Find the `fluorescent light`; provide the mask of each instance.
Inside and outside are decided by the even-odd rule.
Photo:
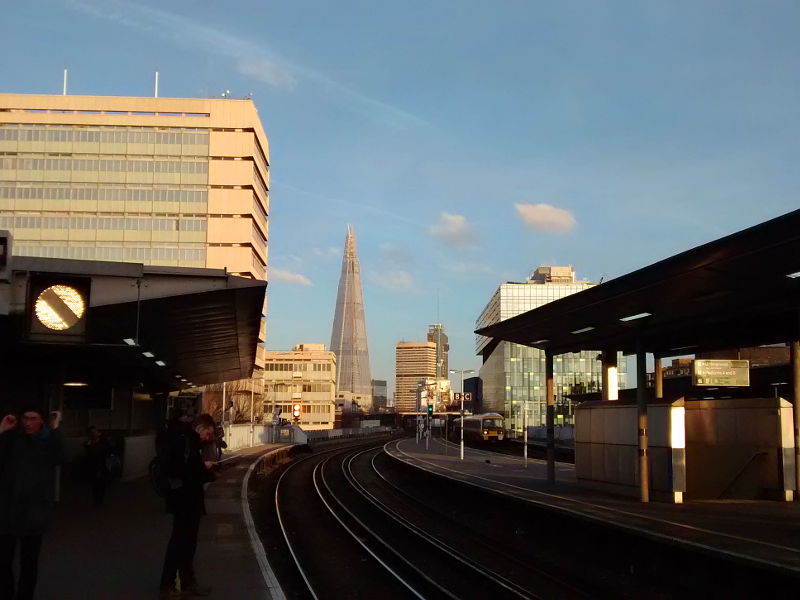
[[[63,383],[63,386],[68,387],[87,387],[89,383],[77,381],[73,381],[71,382],[67,382]]]
[[[647,317],[652,316],[652,313],[646,312],[641,312],[643,313],[639,313],[620,318],[619,320],[625,322],[634,320]]]
[[[167,365],[166,364],[165,362],[160,360],[156,360],[155,363],[157,365],[162,367]]]
[[[673,350],[684,350],[697,347],[697,345],[688,345],[687,346],[675,347],[671,349]]]
[[[596,329],[596,327],[592,326],[588,326],[577,330],[571,331],[572,334],[578,334],[590,331]]]
[[[186,382],[189,381],[185,378],[181,377],[180,379],[182,382]]]
[[[124,338],[123,341],[125,343],[132,346],[136,344],[135,340],[131,338]]]
[[[155,355],[151,352],[147,351],[141,353],[146,357],[150,358],[154,358]]]
[[[180,379],[183,377],[179,374],[177,374],[176,373],[175,378]]]
[[[788,277],[793,279],[800,278],[800,271],[798,271],[785,275]]]
[[[536,344],[545,343],[551,341],[548,339],[540,339],[535,341],[529,342],[532,344]]]

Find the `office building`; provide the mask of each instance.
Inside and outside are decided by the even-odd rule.
[[[545,424],[546,414],[545,363],[544,352],[538,349],[503,341],[496,343],[488,338],[476,336],[476,353],[484,359],[479,372],[482,384],[482,409],[487,412],[497,412],[504,415],[506,426],[512,435],[523,433],[524,412],[527,406],[527,425],[532,426]],[[540,266],[523,282],[509,282],[500,285],[476,321],[476,329],[510,318],[558,299],[589,288],[595,285],[587,281],[577,281],[572,266]],[[554,379],[556,398],[556,425],[573,423],[573,405],[566,395],[572,393],[590,392],[601,388],[601,369],[597,351],[584,351],[556,356],[554,362]],[[618,358],[619,387],[625,387],[626,372],[624,359]]]
[[[400,342],[396,343],[395,406],[397,412],[417,411],[418,393],[418,387],[427,379],[436,379],[437,345],[433,342]]]
[[[444,331],[444,326],[441,324],[433,324],[429,326],[427,337],[427,341],[436,343],[437,347],[437,359],[436,378],[448,378],[449,374],[448,357],[449,347],[448,338]]]
[[[333,429],[335,418],[334,394],[335,390],[336,358],[334,353],[326,349],[324,344],[298,344],[290,351],[266,351],[263,375],[264,385],[264,413],[268,419],[275,414],[276,407],[281,409],[280,418],[292,420],[292,406],[298,402],[301,406],[301,416],[299,424],[305,430]]]
[[[357,403],[361,409],[370,410],[371,406],[372,384],[366,328],[360,265],[356,250],[356,236],[353,228],[348,226],[346,236],[332,330],[330,347],[337,357],[336,389],[337,397],[344,400],[343,406],[346,413]]]
[[[0,94],[0,229],[7,229],[14,234],[15,253],[23,256],[137,262],[152,266],[223,268],[227,273],[266,281],[269,202],[269,164],[268,141],[252,100],[157,98]],[[255,367],[263,367],[263,347],[258,344]],[[265,341],[263,322],[258,341]]]
[[[387,407],[387,380],[380,380],[372,379],[372,389],[373,409],[379,411],[384,411]]]

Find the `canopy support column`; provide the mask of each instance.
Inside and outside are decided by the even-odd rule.
[[[554,432],[554,414],[555,406],[554,381],[553,354],[549,351],[545,351],[546,392],[546,450],[547,472],[547,481],[550,485],[555,483],[555,455]]]
[[[654,358],[654,384],[655,398],[659,400],[663,399],[663,383],[662,358]]]
[[[602,351],[601,355],[602,389],[602,401],[616,401],[619,397],[618,372],[618,360],[616,351],[606,349]]]
[[[795,489],[799,492],[796,496],[800,501],[800,340],[795,339],[790,342],[790,350],[792,375],[793,408],[795,468]]]
[[[649,470],[647,450],[648,446],[647,427],[647,409],[646,352],[641,337],[636,344],[637,392],[638,434],[638,457],[640,492],[640,500],[644,503],[649,502]]]

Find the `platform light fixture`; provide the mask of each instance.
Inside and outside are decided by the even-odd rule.
[[[797,272],[790,273],[786,275],[786,277],[794,279],[800,278],[800,271],[795,271]]]
[[[126,344],[132,346],[136,345],[136,343],[134,339],[132,338],[124,338],[123,341]]]
[[[157,365],[162,367],[166,366],[166,363],[164,361],[160,360],[156,360],[155,363]]]
[[[88,383],[87,382],[77,381],[72,381],[63,383],[64,388],[65,387],[88,387]]]
[[[647,317],[652,316],[652,313],[646,312],[642,312],[636,314],[625,316],[627,317],[621,317],[619,320],[623,322],[627,322]]]
[[[588,326],[583,328],[572,331],[571,330],[571,334],[579,334],[594,330],[597,327],[593,326]]]
[[[540,340],[532,341],[531,344],[538,344],[545,343],[551,341],[548,339],[538,339]]]
[[[148,358],[154,358],[155,355],[151,352],[147,351],[143,352],[142,351],[143,356],[144,356]]]

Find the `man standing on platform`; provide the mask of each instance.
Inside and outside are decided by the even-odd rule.
[[[44,413],[36,406],[22,411],[21,428],[16,416],[9,414],[4,416],[0,422],[0,598],[15,598],[25,600],[33,598],[38,572],[38,561],[43,535],[50,523],[54,511],[55,467],[62,462],[63,444],[59,428],[61,416],[57,411],[50,415],[49,427],[45,426]],[[18,545],[20,560],[19,576],[14,597],[15,584],[12,566]]]
[[[174,418],[168,422],[164,438],[158,450],[170,487],[166,492],[166,510],[174,515],[172,533],[166,549],[160,585],[162,598],[180,598],[192,596],[208,596],[212,589],[200,585],[195,576],[193,565],[200,520],[205,513],[204,484],[213,480],[212,461],[203,461],[201,445],[214,440],[215,424],[210,414],[200,414],[191,425],[180,418]],[[176,576],[180,577],[180,592],[176,587]]]

